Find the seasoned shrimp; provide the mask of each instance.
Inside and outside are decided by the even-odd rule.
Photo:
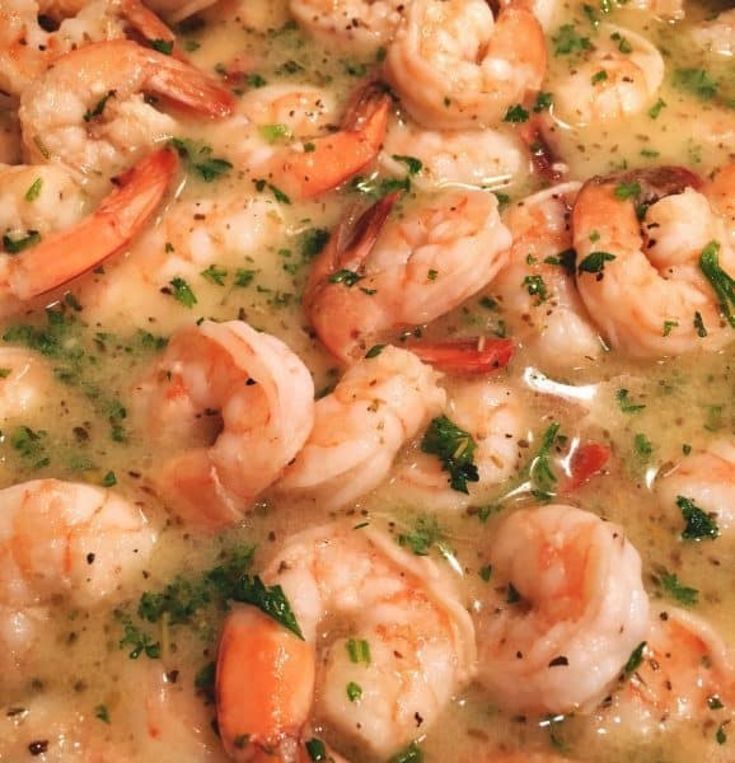
[[[634,649],[645,639],[648,629],[648,599],[642,584],[640,558],[621,528],[583,510],[566,505],[550,505],[517,511],[503,522],[492,538],[489,555],[494,575],[512,585],[521,602],[491,604],[479,615],[478,634],[480,670],[479,679],[504,709],[521,712],[564,712],[592,704],[601,698],[621,672]]]
[[[402,218],[385,222],[395,200],[394,195],[383,198],[356,221],[348,217],[339,226],[314,264],[305,289],[303,301],[304,309],[318,336],[332,354],[348,363],[365,354],[371,343],[400,328],[429,322],[452,309],[486,285],[505,263],[511,241],[509,232],[500,221],[495,195],[477,190],[446,190],[406,210]]]
[[[310,373],[300,359],[279,339],[257,331],[241,321],[218,323],[205,321],[201,325],[181,330],[174,337],[148,377],[136,386],[135,395],[141,422],[159,444],[176,443],[177,451],[158,468],[154,480],[174,511],[191,523],[217,528],[239,521],[259,494],[275,481],[304,445],[314,422],[314,388]],[[206,438],[215,440],[209,445],[200,444]]]
[[[656,488],[660,504],[673,516],[682,517],[677,507],[682,498],[692,501],[701,509],[714,517],[720,532],[728,534],[735,529],[735,444],[728,440],[718,440],[705,449],[682,459],[673,470],[663,476],[657,483]]]
[[[251,118],[259,132],[264,131],[266,136],[247,143],[236,153],[243,154],[248,171],[257,179],[266,178],[289,196],[297,198],[311,198],[334,188],[365,167],[376,158],[381,148],[387,125],[391,99],[384,87],[377,83],[370,83],[356,92],[347,107],[339,128],[315,136],[316,132],[325,127],[325,119],[333,110],[332,98],[319,88],[304,86],[295,89],[282,86],[270,88],[265,94],[257,90],[243,106],[242,111]],[[281,133],[280,137],[271,135],[274,129]]]
[[[211,118],[226,116],[232,109],[232,95],[217,83],[185,62],[126,40],[116,40],[91,44],[62,56],[53,67],[22,92],[20,114],[25,149],[33,162],[41,164],[48,162],[59,163],[77,175],[110,174],[125,168],[141,149],[166,139],[176,132],[177,124],[173,118],[158,111],[144,99],[144,92],[163,96],[177,106]]]
[[[303,640],[252,607],[236,606],[225,621],[218,652],[216,692],[219,730],[227,752],[236,760],[269,759],[283,761],[297,759],[297,746],[305,737],[310,719],[326,722],[342,737],[383,759],[428,730],[454,693],[472,676],[475,668],[474,632],[469,616],[433,561],[400,550],[395,541],[374,530],[336,524],[311,529],[292,537],[270,563],[262,578],[267,585],[279,585],[290,604]],[[355,684],[362,690],[352,701],[344,687]]]
[[[406,5],[405,0],[290,0],[291,13],[303,28],[332,49],[337,48],[345,50],[353,54],[366,54],[388,45],[393,37]]]
[[[735,251],[729,243],[722,202],[711,203],[708,199],[709,190],[699,191],[702,182],[688,170],[676,168],[658,168],[647,171],[636,171],[588,181],[580,192],[573,213],[574,246],[577,252],[577,285],[590,316],[612,347],[638,357],[674,356],[697,349],[717,350],[735,339],[735,332],[721,316],[721,300],[702,268],[707,267],[714,282],[719,283],[717,273],[735,274]],[[704,250],[710,250],[708,266],[705,262]]]
[[[644,736],[683,721],[709,721],[714,730],[715,724],[732,718],[731,704],[735,698],[735,666],[729,648],[708,622],[694,614],[675,607],[668,607],[651,617],[649,629],[646,635],[641,664],[599,713],[600,727],[621,725]]]
[[[494,126],[501,122],[510,106],[524,101],[527,95],[540,88],[546,69],[546,45],[542,28],[532,12],[518,2],[502,7],[496,22],[486,0],[413,0],[405,14],[385,59],[385,76],[398,93],[405,108],[418,122],[431,129],[455,129]]]
[[[25,413],[40,410],[47,400],[52,381],[51,370],[36,353],[16,347],[1,347],[0,352],[0,421],[21,416]]]
[[[16,253],[0,254],[0,313],[7,314],[17,311],[28,301],[59,288],[92,268],[128,244],[141,229],[158,207],[179,165],[175,153],[168,149],[161,149],[139,161],[133,168],[117,179],[117,186],[104,198],[95,211],[72,226],[42,238],[37,230],[26,231],[22,240],[12,239]],[[7,250],[8,236],[3,240]]]
[[[521,453],[518,442],[527,435],[522,402],[512,389],[499,383],[483,379],[470,381],[456,381],[450,385],[443,414],[461,429],[470,434],[476,445],[473,460],[478,472],[478,481],[467,483],[468,494],[451,488],[448,475],[437,458],[418,451],[408,453],[401,468],[395,474],[391,487],[397,490],[396,496],[398,500],[416,504],[427,510],[458,511],[470,505],[479,505],[485,502],[497,486],[509,478],[519,464]]]
[[[162,16],[171,24],[175,24],[198,12],[203,10],[214,4],[218,0],[146,0],[146,5],[154,12]],[[38,0],[40,12],[59,21],[78,15],[94,4],[94,0],[42,0]],[[149,34],[147,39],[167,39],[157,35],[153,36]]]
[[[588,51],[583,61],[573,63],[567,72],[559,78],[554,88],[554,113],[566,123],[576,125],[584,125],[596,122],[620,119],[640,112],[654,101],[664,78],[665,66],[663,58],[656,46],[640,35],[628,29],[610,24],[601,24],[592,50]]]
[[[445,401],[445,393],[437,385],[438,375],[411,352],[388,346],[376,357],[361,359],[347,371],[333,392],[316,402],[314,427],[303,448],[286,470],[277,489],[311,497],[324,509],[334,509],[345,505],[372,490],[386,479],[399,449],[408,441],[440,411]]]
[[[692,32],[692,36],[698,45],[722,56],[732,57],[735,53],[735,8],[721,12],[714,20],[700,23]]]
[[[405,162],[407,156],[418,159],[422,165],[420,171],[411,179],[418,188],[427,189],[448,186],[470,186],[500,188],[529,174],[530,163],[522,142],[514,132],[500,128],[480,130],[436,131],[422,129],[407,122],[395,120],[389,129],[380,158],[381,166],[392,175],[402,177],[406,175],[407,169]]]
[[[576,288],[573,275],[568,271],[569,264],[564,258],[570,255],[572,247],[571,212],[580,183],[570,182],[547,189],[524,199],[511,207],[502,216],[513,237],[508,263],[491,283],[489,292],[501,305],[504,316],[512,321],[514,336],[533,349],[535,358],[546,367],[557,368],[573,367],[600,356],[603,348]]]
[[[86,44],[125,37],[128,28],[147,39],[174,42],[173,33],[159,19],[138,0],[96,0],[82,3],[79,8],[68,8],[63,21],[56,31],[48,32],[41,28],[38,21],[39,14],[47,12],[43,4],[32,0],[3,0],[0,10],[0,88],[8,93],[18,95],[49,67],[60,56]]]

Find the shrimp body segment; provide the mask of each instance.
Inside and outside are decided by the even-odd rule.
[[[730,534],[735,528],[735,443],[723,439],[711,444],[704,450],[682,459],[673,470],[658,480],[656,488],[660,504],[673,516],[678,515],[677,504],[680,498],[691,500],[701,509],[714,517],[720,533]]]
[[[730,245],[724,219],[705,194],[698,190],[699,180],[685,169],[659,168],[647,172],[641,171],[588,181],[580,192],[573,213],[574,244],[577,254],[577,285],[590,316],[612,347],[642,358],[674,356],[699,349],[718,350],[735,339],[735,332],[722,317],[719,297],[700,267],[702,252],[714,242],[718,247],[719,266],[727,274],[735,274],[735,249]],[[631,191],[637,198],[626,197]]]
[[[162,149],[142,159],[131,169],[117,179],[117,186],[100,204],[95,211],[70,228],[55,233],[18,255],[1,255],[0,266],[0,312],[14,312],[25,302],[58,288],[100,264],[103,260],[121,250],[135,237],[159,206],[178,168],[178,161],[175,153],[168,149]]]
[[[560,254],[572,250],[571,212],[580,183],[570,182],[547,189],[524,199],[508,209],[502,217],[514,237],[508,262],[491,284],[490,293],[502,304],[503,312],[514,321],[514,333],[532,348],[545,365],[553,367],[569,367],[600,356],[602,345],[577,290],[574,278]]]
[[[340,507],[369,492],[385,480],[401,446],[416,435],[432,416],[438,414],[445,402],[445,392],[437,385],[438,375],[411,352],[388,346],[376,358],[365,358],[348,369],[332,393],[317,401],[315,408],[315,425],[303,448],[286,470],[277,489],[314,498],[323,507],[332,509]]]
[[[648,599],[642,584],[640,557],[620,528],[580,509],[559,504],[518,511],[506,519],[493,537],[489,555],[494,574],[512,584],[522,601],[488,608],[479,625],[480,680],[503,707],[520,712],[564,712],[599,701],[621,672],[634,649],[646,638],[648,627]]]
[[[111,492],[87,485],[44,479],[16,485],[0,491],[0,604],[21,609],[49,603],[55,596],[68,596],[78,605],[87,606],[112,595],[124,582],[130,582],[146,563],[157,537],[139,509]]]
[[[509,232],[500,221],[495,195],[476,190],[445,190],[414,208],[407,210],[402,218],[386,221],[395,198],[388,196],[378,202],[356,221],[348,218],[341,223],[312,267],[304,294],[304,309],[320,339],[335,356],[349,363],[364,355],[371,345],[392,331],[429,322],[457,306],[488,283],[505,263],[506,251],[511,241]]]
[[[259,614],[235,607],[225,622],[218,655],[217,676],[217,707],[220,732],[227,748],[236,760],[266,759],[266,750],[277,760],[295,760],[295,747],[311,716],[330,724],[338,733],[383,760],[429,729],[451,697],[472,675],[475,668],[474,634],[470,618],[432,560],[411,555],[377,531],[336,524],[311,529],[292,537],[262,574],[267,585],[280,585],[295,615],[303,640]],[[361,687],[360,697],[350,701],[345,688],[351,681]],[[245,748],[237,753],[233,740],[245,737]],[[315,688],[316,659],[320,666]],[[336,625],[338,635],[328,632]]]
[[[527,95],[540,88],[546,69],[546,45],[543,31],[532,11],[515,2],[503,7],[496,22],[488,4],[483,0],[413,0],[405,14],[385,60],[385,77],[398,93],[404,106],[411,116],[427,128],[452,129],[491,127],[501,122],[510,106],[523,102]]]
[[[159,442],[192,443],[167,459],[155,480],[173,509],[187,521],[210,527],[221,527],[239,520],[258,495],[277,479],[301,449],[311,431],[314,419],[314,388],[310,373],[304,364],[283,342],[272,336],[256,331],[240,320],[217,324],[206,320],[200,326],[183,329],[174,336],[150,376],[137,386],[135,394],[141,419],[157,433]]]
[[[41,164],[50,161],[64,164],[73,172],[88,174],[109,168],[116,172],[130,165],[130,158],[142,148],[169,138],[176,130],[176,120],[159,112],[144,100],[144,93],[162,96],[177,107],[208,118],[219,118],[229,115],[233,106],[233,96],[218,83],[189,64],[175,58],[126,40],[113,40],[84,46],[59,58],[51,68],[22,93],[19,113],[26,152],[33,162]]]

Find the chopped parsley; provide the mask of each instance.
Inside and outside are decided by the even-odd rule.
[[[713,99],[717,94],[718,88],[716,82],[706,70],[697,68],[683,68],[674,70],[672,81],[675,87],[691,94],[703,101],[708,101]]]
[[[663,337],[667,337],[672,333],[673,329],[678,327],[678,322],[673,320],[664,320],[662,335]]]
[[[636,433],[634,437],[634,450],[637,456],[646,460],[653,452],[653,445],[644,433]]]
[[[538,297],[539,304],[544,302],[548,296],[546,285],[541,275],[529,275],[524,278],[522,286],[525,286],[529,295]]]
[[[278,202],[289,206],[291,203],[290,197],[282,191],[279,188],[263,179],[257,179],[253,181],[258,192],[263,192],[266,188],[270,191],[274,197]]]
[[[576,251],[572,248],[560,252],[558,255],[549,256],[544,259],[544,263],[561,267],[570,275],[574,274],[576,267]]]
[[[315,763],[327,762],[328,758],[325,744],[320,740],[316,738],[312,738],[305,742],[305,747],[311,761]]]
[[[504,122],[516,124],[526,122],[529,117],[529,112],[520,104],[516,104],[509,107],[503,119]]]
[[[420,173],[423,167],[423,162],[417,158],[405,155],[392,155],[392,159],[404,164],[407,168],[410,175],[416,175]]]
[[[20,253],[29,248],[39,243],[41,239],[40,233],[35,230],[27,230],[25,236],[19,237],[12,237],[8,234],[3,235],[2,242],[5,252],[12,255]]]
[[[701,313],[697,310],[694,315],[693,325],[699,338],[706,338],[708,334],[707,330],[704,323]]]
[[[362,698],[362,687],[358,684],[354,682],[350,681],[347,685],[346,690],[347,696],[350,702],[355,702]]]
[[[105,96],[101,98],[93,108],[86,111],[83,116],[84,122],[89,122],[101,116],[105,110],[108,100],[116,95],[116,90],[110,90]]]
[[[591,50],[593,46],[589,38],[578,34],[573,24],[565,24],[558,29],[556,35],[552,36],[552,41],[555,46],[554,52],[556,56],[569,55]]]
[[[630,677],[641,665],[643,661],[643,655],[647,642],[643,641],[633,651],[627,661],[623,669],[623,673],[626,678]]]
[[[225,279],[228,272],[226,269],[219,267],[213,263],[204,270],[200,272],[201,276],[213,283],[221,286],[225,284]]]
[[[43,180],[41,177],[37,177],[29,187],[24,195],[24,199],[28,202],[32,202],[36,200],[40,195],[42,188],[43,184]]]
[[[292,132],[288,126],[284,124],[272,124],[259,127],[259,132],[262,138],[263,138],[270,143],[275,143],[279,141],[289,140],[292,136]]]
[[[353,286],[364,278],[357,272],[345,269],[341,269],[330,275],[328,280],[332,283],[339,283],[343,284],[349,288]]]
[[[394,755],[389,759],[388,763],[423,763],[424,758],[422,750],[418,746],[416,742],[412,742],[407,748]]]
[[[731,327],[735,328],[735,315],[732,310],[735,306],[735,279],[728,274],[719,264],[719,256],[720,244],[716,241],[712,241],[702,250],[699,261],[699,267],[711,285],[717,296],[721,311]]]
[[[386,345],[384,344],[376,344],[369,349],[365,355],[365,359],[372,359],[378,357],[382,352]]]
[[[664,591],[679,603],[688,606],[698,604],[699,590],[685,585],[681,582],[676,574],[664,570],[656,579]]]
[[[173,40],[153,39],[148,41],[151,48],[162,54],[167,55],[171,55],[173,51],[174,45]]]
[[[551,462],[551,451],[560,430],[560,423],[554,422],[547,429],[542,436],[538,452],[531,462],[528,471],[531,484],[531,493],[539,500],[549,500],[554,494],[554,487],[557,481],[557,477],[554,473]]]
[[[476,447],[476,443],[471,435],[457,426],[446,416],[442,415],[433,419],[421,441],[421,448],[422,452],[438,456],[442,464],[443,469],[449,474],[449,484],[453,490],[468,494],[467,482],[479,482],[479,473],[474,462],[474,454]]]
[[[107,488],[115,486],[117,483],[117,479],[114,471],[108,471],[104,476],[101,482],[102,486]]]
[[[292,610],[291,606],[280,585],[266,586],[258,576],[243,575],[238,582],[232,598],[238,601],[251,604],[295,634],[300,639],[304,641],[304,637]]]
[[[663,99],[659,98],[653,106],[648,110],[648,114],[651,119],[657,119],[661,112],[667,105]]]
[[[185,307],[191,309],[198,301],[187,281],[179,277],[174,277],[169,283],[171,289],[170,293],[173,298]]]
[[[696,504],[693,500],[682,496],[677,496],[676,503],[681,512],[686,524],[684,529],[681,534],[682,539],[698,541],[705,539],[715,540],[719,535],[719,528],[714,518],[699,507]]]
[[[629,390],[622,388],[617,390],[616,397],[620,408],[623,413],[638,413],[646,408],[646,404],[634,403],[629,399]]]
[[[428,555],[433,545],[444,538],[444,534],[435,518],[422,516],[416,520],[415,529],[411,532],[399,534],[397,539],[400,546],[409,548],[416,556],[424,556]]]
[[[616,256],[607,252],[601,251],[596,251],[591,253],[581,261],[578,267],[578,271],[580,274],[584,272],[595,274],[603,274],[605,263],[614,261]]]
[[[616,185],[614,191],[614,195],[617,199],[624,200],[640,196],[642,190],[640,184],[636,181],[631,182],[622,182]]]
[[[173,138],[169,144],[176,150],[180,157],[186,161],[190,170],[204,182],[212,182],[229,172],[233,167],[232,163],[223,158],[212,156],[212,148],[205,144],[185,139]]]
[[[235,273],[234,286],[242,288],[249,286],[254,279],[258,271],[250,269],[238,268]]]
[[[553,104],[553,94],[549,92],[540,91],[537,95],[533,106],[533,110],[535,113],[539,113],[550,108]]]
[[[322,228],[311,228],[302,233],[300,239],[300,253],[303,259],[307,261],[315,258],[324,248],[328,242],[330,237],[329,230]]]
[[[591,84],[597,84],[606,81],[608,78],[608,73],[604,70],[600,70],[591,76]]]
[[[350,661],[354,664],[360,664],[371,665],[371,655],[369,642],[363,639],[349,638],[346,643],[346,647]]]
[[[108,709],[103,703],[95,707],[95,717],[105,723],[110,724],[110,717]]]

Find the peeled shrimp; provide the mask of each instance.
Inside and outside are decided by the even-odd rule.
[[[488,500],[494,490],[512,474],[519,464],[520,456],[518,441],[527,434],[522,403],[518,396],[511,388],[499,383],[483,379],[470,381],[455,381],[450,387],[443,413],[457,426],[471,435],[476,445],[473,459],[479,473],[479,481],[467,483],[468,494],[452,489],[449,484],[449,478],[437,457],[419,452],[410,452],[392,480],[392,487],[397,490],[396,500],[416,504],[424,510],[458,511],[470,505],[480,505]]]
[[[735,444],[728,440],[718,440],[699,452],[683,458],[674,468],[655,483],[660,504],[673,516],[681,517],[676,500],[680,497],[692,500],[697,506],[708,514],[712,514],[721,533],[728,533],[735,529]]]
[[[715,723],[730,719],[732,703],[735,698],[735,665],[730,651],[724,641],[707,621],[690,612],[674,607],[667,607],[651,617],[641,664],[599,714],[602,726],[611,725],[634,729],[638,735],[645,736],[683,721],[711,720],[713,743]],[[713,712],[712,699],[719,699],[723,707]]]
[[[3,0],[0,10],[0,89],[17,96],[62,55],[89,43],[125,37],[128,28],[149,40],[162,40],[173,43],[173,33],[159,19],[138,0],[97,0],[81,3],[78,7],[65,9],[62,22],[56,31],[47,32],[39,25],[38,16],[56,8],[48,8],[34,0]]]
[[[276,480],[304,445],[314,422],[314,387],[307,367],[283,342],[240,321],[220,323],[205,321],[201,325],[181,330],[173,338],[148,378],[136,386],[137,408],[141,421],[159,444],[176,443],[179,449],[156,470],[155,482],[172,509],[190,523],[217,528],[239,521],[260,493]],[[201,445],[207,438],[212,444]]]
[[[503,708],[520,712],[563,712],[590,705],[601,698],[621,672],[634,649],[646,638],[648,627],[648,599],[642,585],[640,557],[620,528],[580,509],[558,504],[516,511],[501,524],[492,538],[489,554],[494,576],[513,584],[522,601],[489,606],[479,615],[478,636],[480,668],[479,679]]]
[[[86,46],[60,57],[54,66],[22,92],[20,116],[26,152],[34,163],[56,162],[83,176],[93,173],[112,174],[129,166],[131,159],[143,148],[166,139],[177,131],[177,121],[148,104],[143,97],[145,93],[160,95],[180,108],[211,118],[226,116],[232,109],[232,95],[216,82],[185,62],[126,40],[115,40]]]
[[[317,401],[315,408],[315,425],[303,448],[286,470],[278,486],[278,490],[312,497],[324,509],[338,508],[369,492],[386,479],[399,449],[440,411],[445,401],[444,391],[437,386],[437,374],[410,352],[387,345],[377,357],[360,360],[347,371],[332,393]]]
[[[590,316],[612,347],[638,357],[674,356],[697,349],[717,350],[735,339],[735,330],[722,319],[719,296],[700,268],[701,253],[712,243],[721,245],[718,252],[719,267],[728,274],[735,274],[735,255],[726,227],[728,220],[720,211],[726,206],[709,188],[700,193],[701,181],[687,170],[676,168],[658,168],[647,171],[641,170],[588,181],[579,193],[573,214],[574,243],[577,254],[577,285]]]
[[[400,160],[408,156],[419,160],[422,164],[420,171],[411,178],[413,184],[420,189],[431,189],[448,186],[499,188],[528,174],[530,170],[529,161],[521,140],[514,132],[500,128],[480,130],[436,131],[422,129],[409,123],[396,120],[389,128],[380,157],[381,166],[393,176],[404,177],[407,172],[406,164]]]
[[[698,45],[722,56],[731,57],[735,54],[735,8],[721,12],[714,20],[699,23],[692,31],[692,36]]]
[[[620,119],[640,112],[653,103],[663,81],[665,70],[664,60],[658,49],[644,37],[628,29],[610,24],[601,24],[592,50],[587,53],[583,61],[571,64],[568,72],[559,78],[554,88],[554,113],[566,123],[577,125]]]
[[[546,45],[542,28],[532,12],[517,1],[503,7],[496,21],[488,4],[483,0],[413,0],[406,12],[385,60],[385,76],[399,95],[403,106],[422,125],[435,129],[453,129],[495,126],[502,120],[509,107],[524,101],[527,95],[540,89],[546,68]]]
[[[332,189],[368,165],[379,153],[386,130],[391,99],[384,87],[377,83],[370,83],[356,92],[345,110],[339,129],[315,135],[319,129],[325,127],[325,117],[331,110],[331,99],[322,89],[305,86],[297,88],[280,86],[269,88],[267,92],[256,91],[242,107],[260,130],[281,130],[287,134],[280,140],[262,139],[244,148],[244,160],[249,172],[259,179],[266,178],[291,198],[311,198]]]
[[[198,12],[203,10],[214,4],[218,0],[146,0],[146,4],[154,13],[162,16],[171,24],[175,24]],[[39,8],[42,13],[60,21],[79,14],[86,8],[95,4],[89,0],[39,0]],[[159,36],[148,35],[148,39],[164,39]]]
[[[534,357],[545,367],[566,369],[598,357],[604,349],[576,288],[573,275],[568,272],[564,257],[572,250],[571,212],[580,183],[571,182],[549,188],[526,198],[509,208],[502,216],[513,237],[508,263],[492,282],[489,291],[500,305],[504,316],[512,321],[513,335],[534,350]]]
[[[457,306],[488,283],[505,263],[511,235],[500,221],[495,195],[477,190],[447,190],[406,210],[402,218],[385,222],[395,199],[388,196],[378,202],[358,220],[345,219],[333,234],[329,243],[314,263],[305,289],[303,301],[305,311],[320,339],[335,356],[347,362],[362,356],[372,343],[401,328],[429,322]]]
[[[347,50],[352,54],[366,54],[386,45],[391,41],[406,5],[403,0],[290,0],[290,9],[294,17],[305,30],[332,49],[337,48]]]
[[[296,760],[299,742],[309,738],[306,728],[313,714],[341,735],[382,760],[429,730],[454,693],[472,676],[475,666],[474,631],[469,617],[433,561],[404,552],[393,540],[374,530],[335,524],[308,530],[290,538],[262,575],[265,584],[281,586],[303,636],[302,640],[252,607],[236,606],[227,617],[219,644],[216,689],[219,730],[226,750],[234,760],[264,759],[267,753],[276,761]],[[349,685],[358,686],[359,697],[348,698]]]
[[[178,166],[176,155],[168,149],[161,149],[142,159],[128,172],[117,178],[117,185],[90,215],[70,227],[56,232],[17,254],[0,254],[0,313],[8,314],[17,311],[29,300],[57,289],[92,268],[128,244],[154,213],[167,190]],[[38,231],[30,231],[30,235],[38,235]]]

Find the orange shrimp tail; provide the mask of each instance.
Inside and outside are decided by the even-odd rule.
[[[380,151],[387,128],[391,99],[384,87],[377,83],[371,83],[359,91],[348,108],[339,131],[331,135],[311,141],[315,147],[312,151],[289,151],[283,166],[283,176],[291,179],[284,184],[290,194],[299,198],[312,198],[336,187],[364,168],[374,160]]]
[[[475,339],[440,342],[421,342],[405,346],[423,361],[446,373],[456,375],[484,375],[507,366],[514,354],[514,345],[511,339],[487,339],[480,337]]]
[[[127,21],[132,31],[143,37],[144,42],[159,41],[173,44],[172,55],[181,60],[186,60],[179,47],[173,32],[157,15],[138,0],[120,0],[119,6],[122,17]]]
[[[315,656],[313,647],[253,607],[242,606],[232,609],[225,620],[218,650],[215,690],[219,733],[227,754],[235,761],[269,760],[274,762],[285,759],[277,752],[283,742],[297,739],[310,711],[315,683]]]
[[[100,264],[104,260],[129,244],[159,206],[178,168],[178,158],[171,149],[161,149],[143,158],[133,168],[117,179],[117,186],[101,203],[96,211],[71,228],[50,236],[9,263],[9,284],[14,295],[22,300],[31,299],[60,287]]]

